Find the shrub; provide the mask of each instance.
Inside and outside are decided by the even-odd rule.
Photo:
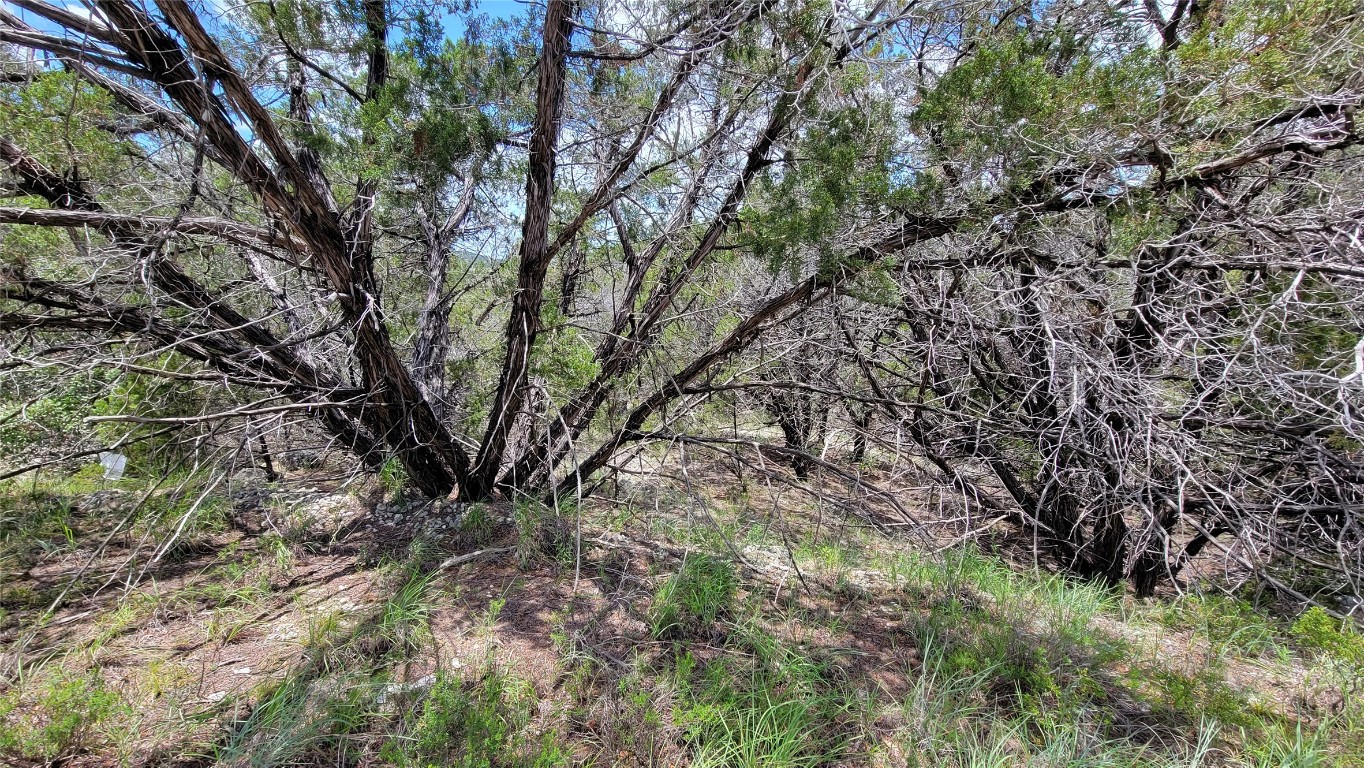
[[[79,677],[63,674],[50,678],[43,683],[35,700],[29,700],[18,687],[0,697],[0,757],[7,756],[38,763],[57,763],[85,751],[99,732],[101,724],[116,714],[120,705],[120,697],[107,687],[99,673],[95,671]]]
[[[1364,637],[1349,627],[1344,627],[1341,622],[1333,618],[1321,608],[1314,606],[1303,613],[1294,623],[1291,628],[1291,633],[1300,645],[1329,655],[1356,666],[1364,667]]]

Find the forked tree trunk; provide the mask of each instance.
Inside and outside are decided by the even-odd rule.
[[[545,280],[551,258],[549,232],[556,165],[556,149],[564,97],[566,60],[574,25],[572,17],[575,3],[570,0],[550,0],[546,9],[538,71],[536,109],[531,138],[517,285],[505,335],[506,353],[485,436],[470,475],[468,493],[472,498],[489,494],[496,481],[511,432],[525,401],[531,352],[539,332]]]

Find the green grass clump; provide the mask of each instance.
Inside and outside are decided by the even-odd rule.
[[[306,666],[295,670],[280,683],[270,685],[244,717],[231,723],[225,739],[212,751],[216,764],[265,768],[290,765],[348,765],[354,763],[362,741],[359,737],[376,716],[375,701],[380,678],[368,676],[368,670],[358,670],[355,674],[317,677],[317,669]]]
[[[691,765],[712,768],[798,768],[828,764],[843,756],[854,698],[840,684],[831,667],[751,626],[739,627],[730,653],[699,668],[689,654],[678,658],[677,676],[682,701],[673,714],[692,753]]]
[[[483,546],[492,540],[496,531],[496,526],[488,506],[481,504],[473,504],[468,507],[460,521],[460,530],[475,546]]]
[[[378,616],[376,630],[385,645],[405,656],[417,650],[429,635],[429,618],[432,606],[434,571],[424,573],[414,568],[408,572],[405,579],[383,606]]]
[[[1250,656],[1277,655],[1280,648],[1279,633],[1273,620],[1246,600],[1215,594],[1191,594],[1166,606],[1158,617],[1165,626],[1188,629],[1207,641],[1215,656],[1225,655]]]
[[[698,631],[712,624],[731,608],[738,586],[738,579],[733,564],[727,560],[705,554],[692,554],[685,559],[681,571],[668,579],[655,594],[649,612],[650,631],[656,639],[673,638]]]
[[[993,666],[966,670],[952,658],[954,650],[932,642],[923,648],[923,663],[905,696],[895,705],[904,724],[895,737],[908,768],[1011,768],[1015,766],[1107,768],[1193,768],[1204,765],[1218,730],[1213,722],[1200,723],[1195,741],[1182,749],[1168,751],[1144,745],[1114,734],[1092,701],[1064,696],[1047,708],[1002,706],[989,694],[1002,670]]]
[[[256,702],[244,716],[229,723],[228,733],[212,751],[218,763],[261,768],[289,765],[355,765],[381,732],[391,730],[391,704],[384,704],[396,691],[390,683],[397,669],[419,652],[430,638],[429,618],[432,608],[434,572],[423,572],[421,553],[414,551],[406,562],[390,565],[392,592],[388,600],[367,617],[351,626],[343,626],[341,614],[329,613],[310,621],[304,654],[282,682],[259,689]]]
[[[530,725],[538,698],[529,683],[511,676],[490,664],[479,679],[467,681],[457,673],[440,672],[421,705],[420,712],[409,733],[396,736],[386,742],[380,753],[383,760],[403,768],[545,768],[570,764],[569,756],[562,750],[555,732],[534,733]]]
[[[1344,762],[1337,762],[1338,756],[1331,753],[1329,740],[1332,723],[1326,722],[1315,728],[1305,728],[1300,722],[1290,728],[1283,728],[1248,742],[1245,765],[1249,768],[1326,768],[1332,766],[1349,764]]]
[[[568,522],[569,516],[562,510],[531,500],[524,500],[515,505],[513,518],[517,529],[516,555],[519,566],[526,570],[547,557],[561,565],[571,565],[574,558],[574,547],[573,534]]]

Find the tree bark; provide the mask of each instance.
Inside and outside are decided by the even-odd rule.
[[[505,334],[505,357],[486,432],[470,476],[470,496],[477,497],[490,493],[501,468],[508,437],[525,401],[531,353],[540,329],[545,278],[551,258],[549,234],[556,165],[556,150],[564,98],[566,66],[573,26],[573,0],[550,0],[546,9],[539,62],[535,116],[531,138],[517,285]]]

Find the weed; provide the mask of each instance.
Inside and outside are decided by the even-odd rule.
[[[554,732],[534,733],[531,724],[536,698],[530,685],[501,671],[490,664],[478,680],[466,681],[457,673],[439,672],[409,733],[395,736],[385,743],[380,755],[383,760],[401,767],[451,766],[457,768],[491,768],[495,766],[546,768],[568,764],[569,760]]]
[[[717,618],[729,611],[737,590],[738,581],[733,564],[726,560],[705,554],[693,554],[685,558],[680,572],[668,579],[655,594],[649,610],[649,621],[652,634],[657,638],[672,638],[697,631],[714,623]]]
[[[1149,685],[1156,695],[1158,701],[1173,711],[1193,721],[1203,717],[1211,718],[1219,722],[1249,728],[1260,724],[1245,699],[1225,682],[1222,670],[1215,666],[1207,667],[1193,675],[1157,666],[1132,671],[1131,678],[1136,682]]]
[[[25,696],[24,685],[0,696],[0,756],[10,755],[24,762],[55,763],[87,751],[106,735],[107,722],[126,709],[117,693],[107,687],[98,670],[81,675],[62,672],[30,678],[31,687],[37,688],[35,695]]]
[[[1167,626],[1190,629],[1209,644],[1209,649],[1214,659],[1228,654],[1247,656],[1277,655],[1279,650],[1278,633],[1274,624],[1251,604],[1243,600],[1215,594],[1191,594],[1176,601],[1165,607],[1158,617]]]
[[[429,634],[428,621],[431,609],[430,599],[435,572],[422,573],[414,570],[406,578],[381,609],[376,628],[385,650],[391,650],[405,656],[417,649]]]
[[[153,698],[159,698],[183,687],[194,679],[193,673],[187,665],[177,663],[167,659],[157,659],[149,662],[145,674],[140,682],[140,687]]]
[[[259,547],[267,556],[277,570],[287,573],[292,566],[294,559],[294,554],[289,541],[283,536],[272,531],[264,534],[258,539]]]
[[[325,654],[334,647],[340,640],[342,614],[338,611],[329,611],[309,619],[307,630],[306,647],[313,649],[321,654]]]
[[[518,503],[515,508],[514,515],[518,536],[516,551],[518,563],[522,569],[528,568],[542,557],[548,556],[561,565],[571,564],[573,557],[573,537],[567,518],[557,510],[535,501],[531,500]]]
[[[1305,729],[1302,723],[1297,723],[1291,728],[1268,729],[1268,733],[1258,738],[1248,737],[1243,732],[1243,740],[1248,742],[1247,768],[1324,768],[1337,764],[1329,749],[1329,735],[1333,724],[1329,720],[1314,728]]]
[[[460,522],[460,530],[471,539],[476,546],[482,546],[491,541],[495,530],[495,526],[488,507],[482,504],[472,504],[465,511]]]
[[[387,494],[401,502],[408,483],[408,477],[406,471],[396,456],[387,460],[382,466],[378,474],[378,482]]]
[[[379,681],[362,675],[315,679],[307,668],[297,671],[278,684],[272,684],[246,716],[234,723],[228,736],[216,750],[215,759],[222,764],[263,768],[299,764],[349,764],[347,756],[357,742],[349,736],[360,731],[374,715],[373,706]]]
[[[807,698],[785,698],[764,687],[735,703],[726,711],[717,710],[695,725],[693,737],[699,745],[691,765],[704,767],[777,768],[822,765],[830,756],[825,753],[829,746],[819,741],[813,727],[818,721],[821,708],[820,702]]]
[[[96,652],[110,641],[141,625],[153,615],[160,604],[161,598],[153,592],[145,591],[136,591],[123,598],[116,609],[100,618],[97,622],[98,630],[89,645],[91,651]]]
[[[1364,637],[1353,627],[1333,618],[1322,609],[1315,606],[1305,611],[1292,625],[1290,631],[1294,639],[1302,646],[1333,657],[1348,664],[1364,669]]]
[[[739,627],[735,637],[737,648],[748,651],[748,656],[723,657],[705,666],[698,681],[689,680],[697,663],[688,654],[680,657],[674,674],[684,681],[679,690],[684,699],[674,716],[693,752],[692,766],[792,767],[821,765],[839,758],[845,746],[843,721],[849,710],[847,694],[829,683],[826,667],[750,624]]]
[[[229,607],[215,608],[210,613],[206,628],[206,634],[209,639],[223,645],[228,645],[237,640],[239,636],[257,622],[251,615],[239,609]]]
[[[491,634],[506,604],[505,598],[500,597],[490,600],[488,608],[479,622],[482,633]]]

